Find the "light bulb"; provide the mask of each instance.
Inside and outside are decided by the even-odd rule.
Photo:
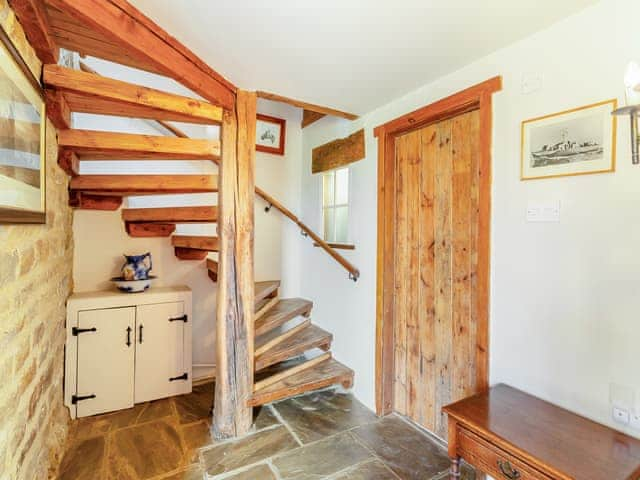
[[[629,89],[637,89],[640,85],[640,66],[637,62],[633,61],[628,64],[624,79],[625,86]]]

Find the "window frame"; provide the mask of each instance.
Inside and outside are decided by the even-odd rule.
[[[351,199],[351,172],[348,165],[322,172],[320,179],[321,183],[320,194],[321,223],[322,237],[325,242],[340,245],[350,245],[349,241],[350,237],[349,218],[351,207],[350,203]],[[336,203],[337,191],[337,172],[343,170],[347,170],[347,199],[346,203]],[[336,213],[337,209],[344,207],[347,209],[346,232],[345,238],[340,240],[336,238],[337,226],[337,217]],[[325,206],[325,175],[332,174],[333,191],[332,202]],[[334,213],[333,220],[333,238],[329,239],[327,237],[325,218],[326,212],[332,209]]]

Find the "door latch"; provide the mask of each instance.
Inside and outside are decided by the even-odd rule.
[[[82,396],[72,395],[71,399],[71,403],[74,405],[75,405],[80,401],[97,398],[96,397],[95,393],[90,395]]]
[[[185,372],[185,373],[179,376],[170,378],[169,379],[170,382],[181,380],[188,380],[188,373]]]
[[[180,321],[184,321],[182,322],[187,323],[188,319],[188,315],[185,314],[179,317],[169,318],[169,322]]]
[[[98,330],[94,327],[85,329],[74,327],[72,329],[72,334],[73,336],[77,336],[82,333],[92,332],[96,332]]]

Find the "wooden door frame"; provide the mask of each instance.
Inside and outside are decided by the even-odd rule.
[[[479,186],[477,302],[478,327],[476,355],[477,372],[476,377],[477,391],[485,391],[488,387],[489,367],[488,363],[489,340],[490,236],[491,197],[492,124],[493,120],[492,95],[502,89],[502,76],[497,76],[374,128],[374,135],[378,140],[377,296],[376,349],[376,408],[378,415],[385,415],[393,411],[394,345],[395,255],[396,187],[395,142],[397,137],[425,126],[478,109],[480,116]]]

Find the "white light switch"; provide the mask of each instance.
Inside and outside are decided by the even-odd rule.
[[[560,222],[560,201],[553,201],[555,202],[535,203],[531,203],[527,204],[526,217],[527,222]]]

